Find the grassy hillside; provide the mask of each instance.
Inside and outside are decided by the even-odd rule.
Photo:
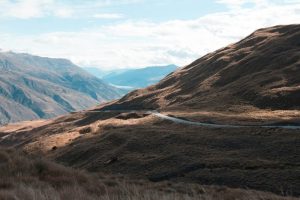
[[[268,193],[235,189],[231,189],[224,187],[213,187],[167,183],[155,184],[143,181],[128,180],[123,177],[115,177],[107,175],[93,174],[87,174],[86,172],[64,167],[60,165],[42,159],[9,149],[0,149],[0,199],[7,200],[31,200],[35,199],[42,200],[97,200],[154,200],[158,199],[165,200],[195,200],[193,199],[214,200],[241,199],[248,200],[278,200],[280,199],[293,200],[293,198],[281,197]]]
[[[300,70],[299,66],[300,58],[299,42],[300,34],[300,25],[288,25],[284,26],[277,26],[258,30],[241,41],[208,54],[185,67],[173,73],[157,84],[148,88],[135,91],[131,93],[112,105],[107,107],[107,109],[164,109],[183,110],[187,109],[210,110],[220,110],[225,111],[229,109],[236,109],[242,112],[244,108],[273,109],[291,110],[300,108],[300,86]]]

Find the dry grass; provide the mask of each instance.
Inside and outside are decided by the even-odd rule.
[[[195,199],[210,200],[226,200],[233,199],[262,200],[274,200],[285,199],[289,200],[294,199],[281,197],[268,193],[235,189],[231,189],[223,187],[201,187],[197,185],[192,185],[169,183],[166,182],[157,184],[140,181],[130,181],[124,178],[119,177],[105,176],[97,174],[87,174],[86,172],[75,170],[71,168],[67,168],[49,161],[40,158],[34,157],[12,150],[7,149],[5,150],[0,150],[0,200],[7,200],[91,200],[95,199],[104,200],[155,200],[159,199],[164,200],[191,200]]]
[[[299,162],[299,137],[298,130],[252,128],[234,129],[213,129],[202,127],[185,126],[158,119],[152,115],[146,116],[141,112],[134,114],[130,113],[108,112],[99,113],[91,112],[77,113],[54,120],[48,124],[25,131],[19,126],[18,131],[8,132],[3,131],[4,139],[0,140],[0,146],[16,147],[38,155],[42,154],[67,166],[83,169],[92,172],[98,172],[110,174],[120,174],[138,179],[147,179],[153,181],[170,181],[178,183],[209,185],[220,185],[235,188],[247,188],[287,195],[299,196],[300,183],[298,178],[300,173]],[[90,133],[80,134],[80,131],[88,127],[92,128]],[[224,115],[215,114],[216,118],[225,119]],[[172,115],[178,115],[174,111]]]
[[[48,120],[36,120],[32,121],[24,121],[16,123],[6,124],[8,125],[2,126],[0,128],[0,132],[6,133],[5,132],[23,131],[30,130],[34,128],[42,126],[50,123],[52,121]]]

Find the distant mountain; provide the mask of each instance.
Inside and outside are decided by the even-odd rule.
[[[125,69],[115,70],[108,73],[109,72],[102,71],[95,68],[85,68],[87,71],[97,76],[102,78],[106,82],[118,87],[126,89],[134,89],[146,87],[153,84],[157,83],[167,75],[177,69],[177,65],[169,65],[165,66],[157,66],[149,67],[138,69]]]
[[[185,67],[171,74],[155,85],[150,87],[132,92],[108,108],[133,109],[182,109],[227,110],[231,108],[246,108],[271,109],[281,110],[286,109],[300,109],[300,36],[300,25],[289,25],[287,26],[277,26],[259,30],[239,42],[208,54]]]
[[[93,75],[101,79],[105,76],[115,71],[101,70],[100,68],[94,67],[84,67],[83,69]]]
[[[87,73],[79,67],[75,65],[68,60],[62,59],[55,59],[36,56],[25,54],[19,54],[11,52],[0,52],[0,124],[25,120],[44,118],[48,118],[97,105],[101,102],[118,98],[124,93],[121,90],[106,84],[99,79]]]

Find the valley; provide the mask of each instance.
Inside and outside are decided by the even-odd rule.
[[[156,66],[144,67],[129,69],[125,68],[123,69],[119,69],[111,71],[104,71],[97,68],[83,68],[88,72],[95,75],[107,83],[112,85],[116,87],[122,88],[128,91],[131,91],[137,89],[143,88],[157,83],[166,76],[179,68],[175,65],[167,65],[165,66]]]
[[[98,192],[99,188],[86,189],[90,180],[96,181],[93,177],[86,178],[80,183],[81,177],[105,174],[105,187],[114,190],[113,194],[120,194],[118,189],[126,187],[119,182],[126,184],[131,183],[136,189],[134,194],[146,194],[150,191],[153,195],[149,199],[158,199],[162,196],[167,199],[298,199],[300,195],[300,127],[299,80],[300,66],[300,25],[287,25],[260,29],[241,41],[206,55],[190,64],[171,73],[158,83],[142,89],[135,90],[119,99],[102,103],[94,107],[45,120],[17,122],[0,127],[0,147],[7,149],[17,149],[29,157],[39,156],[55,165],[54,169],[73,170],[89,174],[79,176],[79,187],[89,194],[101,196],[108,193]],[[73,177],[70,173],[49,171],[50,167],[42,167],[49,176],[45,176],[34,171],[33,176],[39,181],[44,181],[47,186],[56,187],[55,173],[60,179],[66,175]],[[125,196],[129,198],[132,190],[132,185],[125,191]],[[9,163],[7,156],[3,156],[4,163]],[[196,194],[186,188],[195,188]],[[134,197],[138,199],[147,199],[145,196]],[[63,182],[71,185],[68,178]],[[24,179],[17,179],[20,183]],[[122,195],[117,198],[122,199]]]

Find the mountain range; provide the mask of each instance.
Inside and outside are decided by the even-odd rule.
[[[109,72],[101,71],[100,69],[94,68],[83,68],[85,69],[92,74],[96,75],[97,76],[107,82],[117,87],[124,88],[131,90],[135,89],[142,88],[158,83],[159,81],[169,74],[175,71],[178,67],[175,65],[167,65],[165,66],[156,66],[146,67],[135,69],[124,69],[114,70]]]
[[[62,59],[56,59],[10,52],[1,52],[0,55],[0,124],[25,120],[29,120],[43,118],[49,118],[90,107],[106,101],[118,98],[125,92],[107,84],[95,77],[87,73],[79,67],[75,65],[68,60]]]
[[[115,70],[104,70],[100,69],[102,68],[96,67],[84,67],[83,69],[89,73],[101,79],[105,76],[111,73],[115,72]],[[121,70],[116,70],[117,71],[123,71]]]

